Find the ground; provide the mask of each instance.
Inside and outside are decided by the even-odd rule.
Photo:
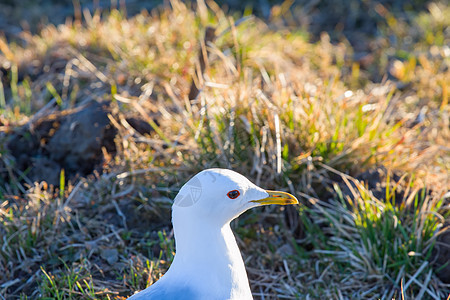
[[[169,210],[179,188],[196,172],[209,167],[233,168],[264,188],[290,191],[300,199],[299,207],[266,207],[249,211],[232,223],[248,272],[255,299],[369,299],[390,298],[446,299],[450,292],[449,239],[450,209],[449,89],[450,85],[450,8],[443,2],[417,1],[252,1],[242,4],[238,1],[198,1],[190,5],[178,1],[144,3],[130,1],[115,8],[102,2],[34,1],[5,1],[0,4],[0,160],[0,295],[6,299],[123,299],[159,279],[169,266],[175,250]]]

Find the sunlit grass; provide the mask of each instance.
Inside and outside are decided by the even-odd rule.
[[[445,206],[440,195],[430,195],[425,189],[413,190],[405,194],[403,199],[395,199],[388,188],[385,199],[378,199],[359,182],[349,178],[347,183],[351,193],[344,196],[338,186],[335,186],[339,198],[329,202],[311,200],[314,204],[312,211],[307,213],[309,217],[303,217],[307,230],[307,240],[314,244],[314,253],[322,259],[327,258],[333,262],[331,267],[337,273],[342,272],[339,280],[345,280],[350,285],[360,286],[360,290],[356,289],[349,294],[343,287],[342,292],[353,298],[379,297],[390,299],[394,296],[399,297],[399,285],[403,281],[403,292],[409,297],[441,299],[446,297],[445,291],[433,288],[432,277],[433,271],[430,264],[431,251],[434,245],[436,235],[442,228],[442,220],[449,216],[440,214]],[[322,238],[317,238],[317,232],[321,232]]]

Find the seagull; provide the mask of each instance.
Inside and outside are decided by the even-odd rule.
[[[216,300],[240,300],[253,299],[247,275],[241,254],[230,226],[230,222],[249,209],[263,205],[274,204],[283,205],[298,204],[298,200],[292,195],[286,192],[265,190],[255,185],[242,175],[231,170],[215,168],[204,170],[192,177],[180,190],[175,198],[172,208],[172,219],[176,249],[175,257],[168,271],[157,281],[146,289],[131,296],[128,300],[149,300],[153,299],[164,300],[175,299]]]

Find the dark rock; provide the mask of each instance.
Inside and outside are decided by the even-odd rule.
[[[118,256],[119,254],[117,249],[111,249],[105,248],[107,249],[101,249],[100,255],[109,265],[113,265],[117,262],[119,257]]]

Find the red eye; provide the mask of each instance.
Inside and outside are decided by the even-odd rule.
[[[236,199],[240,194],[241,193],[237,190],[233,190],[229,192],[228,191],[227,196],[231,199]]]

